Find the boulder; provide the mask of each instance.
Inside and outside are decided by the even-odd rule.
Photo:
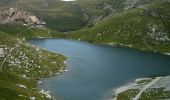
[[[3,48],[0,48],[0,58],[6,57],[5,56],[5,52]]]
[[[42,25],[46,24],[45,22],[38,19],[38,17],[31,13],[23,10],[19,10],[14,8],[9,8],[11,9],[3,10],[0,12],[0,24],[4,24],[15,23],[20,23],[30,25],[34,25],[39,24],[37,25],[42,24],[40,25],[44,24]]]

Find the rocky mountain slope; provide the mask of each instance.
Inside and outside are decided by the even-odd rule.
[[[37,25],[35,24],[45,25],[46,23],[38,19],[37,16],[36,16],[29,12],[23,10],[19,10],[14,8],[9,8],[11,9],[1,10],[0,13],[0,24],[9,24],[14,23],[12,24],[20,23],[28,25]]]
[[[64,61],[67,59],[63,56],[58,54],[48,52],[44,50],[39,49],[32,45],[27,43],[24,41],[15,37],[10,36],[5,33],[1,32],[0,33],[0,46],[1,52],[0,50],[0,55],[6,55],[4,56],[0,56],[0,99],[3,100],[48,100],[52,98],[49,94],[43,90],[41,91],[37,89],[37,84],[40,78],[46,77],[53,74],[59,70],[59,69],[63,69],[65,66]]]

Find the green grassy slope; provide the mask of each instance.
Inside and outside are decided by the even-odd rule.
[[[64,2],[60,0],[11,0],[7,2],[6,0],[2,0],[0,3],[3,3],[3,4],[0,8],[3,8],[16,7],[20,9],[24,9],[33,13],[40,17],[40,19],[41,19],[47,22],[47,27],[53,30],[62,31],[73,31],[84,28],[85,27],[90,27],[94,25],[97,21],[101,20],[107,16],[111,14],[114,14],[122,11],[124,7],[128,6],[129,3],[131,4],[131,0],[130,2],[126,3],[127,0],[78,0],[74,2]],[[146,1],[144,0],[136,0],[139,1],[135,4],[133,5],[140,5],[146,3]],[[153,1],[155,0],[146,0],[150,2]]]
[[[7,35],[6,33],[0,32],[0,48],[4,48],[7,53],[6,57],[2,58],[0,58],[0,99],[3,100],[11,100],[11,96],[13,100],[27,100],[31,98],[31,97],[35,97],[36,100],[48,100],[45,95],[42,94],[38,92],[37,87],[37,82],[40,78],[45,77],[56,72],[60,69],[64,68],[65,67],[64,62],[66,59],[64,56],[52,53],[36,48],[33,46],[17,38]]]
[[[65,35],[63,32],[59,32],[48,29],[30,28],[32,27],[30,27],[17,24],[6,24],[4,25],[0,24],[0,31],[2,31],[12,36],[18,37],[21,38],[45,38],[60,37],[60,38],[63,37],[64,39]]]
[[[170,24],[170,3],[168,0],[164,0],[160,1],[161,0],[156,0],[155,2],[151,3],[129,10],[123,12],[115,15],[96,24],[94,27],[77,31],[71,32],[72,33],[68,35],[69,38],[78,39],[84,40],[97,43],[102,43],[106,44],[108,43],[118,45],[122,45],[126,46],[127,45],[131,47],[136,48],[148,50],[153,50],[161,52],[170,52],[170,28],[169,30]]]
[[[43,1],[43,0],[18,0],[14,2],[10,2],[5,5],[4,3],[4,5],[0,7],[2,9],[12,7],[17,7],[17,8],[26,10],[31,12],[35,14],[41,18],[39,19],[41,19],[47,22],[47,27],[52,29],[55,30],[63,31],[76,30],[82,28],[87,22],[84,17],[83,14],[82,9],[79,9],[75,4],[62,2],[59,0],[54,1],[48,0]]]
[[[33,2],[37,2],[28,9],[38,10],[42,14],[44,13],[51,16],[55,16],[54,12],[60,12],[61,10],[65,13],[61,13],[61,15],[67,15],[75,17],[71,15],[76,13],[70,11],[66,11],[72,6],[67,5],[80,5],[74,7],[78,7],[82,8],[84,7],[95,13],[90,13],[97,16],[102,10],[102,4],[105,5],[104,3],[113,4],[111,5],[118,4],[114,8],[119,12],[113,14],[113,15],[103,19],[97,22],[93,27],[81,29],[81,30],[69,32],[64,32],[64,33],[51,30],[44,29],[44,30],[15,25],[0,25],[0,30],[5,32],[9,34],[14,33],[11,35],[22,37],[54,37],[65,38],[78,39],[87,41],[97,43],[126,46],[143,50],[148,50],[161,52],[163,53],[170,52],[170,28],[169,30],[170,24],[170,20],[169,16],[170,10],[170,4],[168,0],[151,0],[148,2],[143,2],[146,0],[132,0],[135,1],[139,1],[136,4],[124,2],[127,0],[116,1],[118,0],[111,1],[109,0],[106,1],[100,0],[100,2],[91,1],[87,0],[87,1],[82,0],[76,2],[66,3],[59,1],[55,1],[60,3],[57,8],[56,5],[53,1],[54,5],[43,9],[36,8],[40,1],[39,0],[27,1],[21,1],[19,0],[21,4],[29,3]],[[67,23],[66,27],[63,23],[66,21],[60,20],[57,24],[62,23],[61,27],[64,29],[70,24]],[[133,7],[127,10],[124,9],[125,5],[133,5]],[[52,21],[56,24],[54,19],[50,19],[50,16],[48,20]],[[73,26],[73,28],[75,23],[67,21]],[[121,6],[122,2],[124,4]],[[38,7],[43,5],[39,5]],[[76,9],[73,11],[77,11]],[[60,18],[64,18],[63,16]],[[53,25],[56,26],[58,25]]]
[[[17,1],[12,3],[8,5],[3,6],[4,8],[7,7],[16,7],[16,4],[18,8],[26,10],[31,12],[35,14],[41,18],[39,19],[41,19],[47,22],[47,27],[54,30],[63,31],[71,31],[80,29],[85,26],[88,22],[89,18],[86,18],[85,13],[86,13],[86,9],[85,5],[88,4],[89,7],[92,12],[93,8],[92,1],[90,0],[84,0],[81,2],[71,3],[73,2],[63,2],[59,0],[22,0],[17,0]],[[94,10],[94,12],[97,12],[97,10]],[[88,14],[88,16],[90,12],[91,13],[90,11]]]

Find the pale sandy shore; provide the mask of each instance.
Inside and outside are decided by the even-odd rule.
[[[164,88],[164,91],[170,91],[170,76],[165,76],[163,77],[147,78],[141,78],[137,79],[132,83],[126,85],[119,88],[114,91],[114,94],[115,98],[114,96],[113,100],[117,100],[117,96],[121,93],[126,92],[124,91],[135,89],[140,91],[132,98],[129,99],[134,100],[138,100],[144,91],[146,91],[150,89],[157,89]],[[143,81],[143,83],[138,83],[142,81]],[[144,82],[145,81],[147,82]]]
[[[166,55],[170,55],[170,53],[165,53]]]
[[[138,100],[139,98],[145,90],[146,90],[159,81],[162,77],[157,77],[154,79],[143,87],[144,88],[140,89],[140,92],[132,99],[134,100]]]

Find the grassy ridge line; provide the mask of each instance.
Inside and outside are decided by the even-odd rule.
[[[163,38],[170,38],[170,28],[169,30],[170,25],[170,21],[169,17],[170,9],[169,7],[170,5],[169,1],[165,0],[159,1],[161,0],[157,0],[157,1],[142,6],[138,8],[131,9],[115,15],[109,18],[98,23],[93,27],[92,28],[76,31],[70,32],[72,33],[67,36],[70,38],[83,40],[92,42],[96,43],[107,44],[119,45],[128,46],[139,49],[146,50],[156,51],[165,53],[166,52],[170,52],[170,44],[169,39],[164,39],[163,41]]]
[[[129,0],[131,1],[125,0],[77,0],[74,2],[64,2],[60,0],[43,0],[45,1],[39,0],[30,0],[32,1],[24,0],[17,0],[16,3],[18,4],[18,8],[24,9],[34,13],[35,14],[36,14],[39,16],[48,23],[47,27],[54,30],[64,31],[72,31],[84,28],[93,26],[96,22],[102,19],[111,14],[119,13],[125,9],[122,9],[128,7],[129,4],[134,4],[134,6],[138,6],[149,2],[156,1],[154,0]],[[138,1],[135,3],[133,2]],[[51,20],[48,19],[53,19]]]
[[[31,12],[37,15],[38,16],[40,16],[42,20],[46,21],[48,23],[47,27],[54,30],[65,31],[71,31],[80,29],[86,25],[87,21],[84,16],[83,14],[83,10],[84,8],[79,7],[82,3],[81,4],[77,3],[65,2],[58,0],[53,1],[49,0],[43,0],[45,1],[39,0],[30,0],[32,1],[24,0],[19,0],[17,1],[18,5],[18,8],[26,10]],[[91,1],[86,1],[84,2],[88,2],[92,3]]]
[[[5,1],[7,0],[1,0],[0,3],[4,1],[5,3],[1,3],[3,4],[0,8],[4,9],[5,8],[12,7],[16,7],[20,9],[26,10],[33,13],[38,16],[43,20],[47,22],[47,27],[51,29],[65,32],[66,31],[72,31],[84,28],[93,26],[96,22],[104,18],[112,13],[112,14],[117,13],[122,11],[125,6],[125,9],[128,5],[132,3],[133,5],[134,0],[129,1],[126,4],[127,0],[77,0],[74,2],[64,2],[60,0],[30,0],[32,1],[24,0],[11,0]],[[135,6],[143,4],[154,1],[155,0],[137,0],[136,4],[134,4]]]
[[[12,36],[18,37],[21,38],[25,38],[23,37],[28,38],[47,38],[60,37],[64,37],[66,36],[62,33],[64,32],[59,32],[48,29],[44,29],[32,28],[30,27],[17,24],[6,24],[4,25],[0,24],[0,31],[4,32]]]
[[[23,30],[28,27],[19,26],[21,28],[15,28],[18,27],[18,26],[12,25],[1,25],[0,30],[10,34],[15,33],[12,35],[16,35],[22,37],[27,37],[31,38],[36,37],[48,37],[67,38],[71,39],[87,41],[95,43],[106,44],[116,45],[121,46],[126,46],[142,50],[146,50],[159,52],[166,53],[170,52],[170,44],[169,40],[166,39],[170,37],[170,18],[169,20],[170,7],[169,9],[170,4],[168,0],[155,0],[155,1],[148,4],[143,5],[137,8],[133,8],[114,15],[106,19],[99,22],[93,27],[76,31],[63,33],[50,30],[50,32],[47,31],[49,30],[42,30],[38,29],[30,28],[26,31],[23,32]]]
[[[0,32],[0,48],[3,48],[8,52],[12,50],[6,60],[2,67],[2,69],[0,72],[0,99],[11,100],[11,96],[13,100],[18,100],[29,99],[34,96],[36,100],[48,100],[45,95],[42,94],[38,92],[37,87],[37,81],[41,78],[46,77],[55,73],[60,69],[63,69],[65,66],[64,62],[66,59],[63,55],[47,52],[48,51],[38,49],[31,45],[14,37],[7,35],[6,33]],[[0,58],[0,63],[4,62],[4,58]]]

